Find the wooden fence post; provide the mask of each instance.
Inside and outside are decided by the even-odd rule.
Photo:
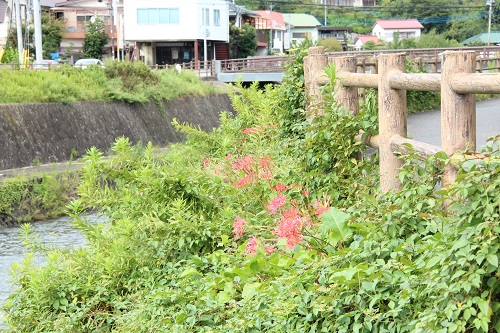
[[[338,78],[335,91],[335,101],[340,105],[344,107],[344,109],[352,111],[354,116],[359,114],[359,103],[358,88],[354,87],[344,86],[342,83],[342,79],[341,77],[342,73],[356,73],[357,67],[357,62],[356,57],[352,56],[346,57],[339,57],[333,58],[333,62],[335,66]]]
[[[394,89],[390,87],[389,79],[392,73],[406,72],[406,56],[401,53],[396,54],[382,54],[379,56],[378,77],[378,92],[379,96],[378,100],[379,114],[379,133],[380,141],[379,145],[380,167],[380,185],[383,194],[391,190],[397,191],[401,189],[401,184],[398,178],[399,169],[403,166],[403,162],[394,155],[391,149],[390,144],[391,137],[398,135],[405,138],[407,134],[406,103],[406,91]]]
[[[476,53],[473,51],[446,51],[443,55],[443,60],[441,82],[441,137],[442,149],[449,157],[458,151],[460,151],[468,149],[474,151],[476,147],[476,102],[474,94],[459,94],[453,91],[451,87],[451,82],[455,74],[474,73],[476,69]],[[457,173],[456,167],[451,164],[446,166],[443,177],[443,186],[449,185],[455,181]]]
[[[476,56],[476,72],[481,73],[482,73],[482,67],[483,69],[482,60],[481,56]]]
[[[328,63],[328,56],[325,54],[324,47],[311,47],[308,51],[308,55],[303,59],[304,77],[306,96],[308,97],[307,108],[308,117],[313,115],[319,111],[318,108],[322,101],[322,95],[321,86],[317,83],[317,79],[324,73],[324,69]]]

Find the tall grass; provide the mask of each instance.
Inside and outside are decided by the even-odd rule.
[[[211,85],[205,84],[193,73],[185,71],[180,74],[173,70],[149,70],[143,63],[137,62],[133,63],[127,62],[109,61],[104,68],[97,67],[82,69],[64,65],[48,71],[42,70],[18,70],[0,69],[0,84],[2,91],[0,98],[0,103],[20,103],[59,102],[68,103],[78,101],[121,101],[129,103],[144,102],[153,99],[157,101],[173,99],[185,95],[204,95],[218,92],[219,90]]]

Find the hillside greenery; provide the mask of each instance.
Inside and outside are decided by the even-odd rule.
[[[336,5],[327,5],[327,18],[329,26],[344,26],[351,27],[353,33],[366,35],[371,33],[371,29],[376,20],[393,19],[418,19],[424,26],[423,33],[426,34],[432,31],[453,43],[458,43],[477,34],[488,31],[488,7],[485,0],[473,0],[469,1],[457,0],[422,0],[418,1],[406,0],[383,0],[377,1],[375,7],[354,7],[349,5],[349,1],[338,1]],[[251,9],[270,9],[270,5],[273,4],[273,10],[284,13],[292,12],[310,14],[314,16],[323,24],[325,8],[322,1],[304,0],[274,2],[254,0],[236,0],[236,3]],[[500,2],[493,3],[492,30],[500,30]],[[434,47],[432,43],[428,45],[421,41],[422,47]],[[448,47],[445,43],[439,47]]]
[[[146,103],[152,99],[157,101],[168,100],[185,95],[202,95],[219,92],[214,86],[203,83],[196,74],[189,71],[178,72],[172,69],[166,70],[151,70],[141,62],[122,62],[109,60],[105,62],[105,68],[94,66],[84,69],[63,65],[57,66],[49,70],[12,70],[0,67],[0,85],[2,89],[0,96],[0,103],[18,103],[59,102],[68,103],[78,101],[121,101],[129,103]]]
[[[436,191],[447,156],[441,152],[418,164],[415,154],[403,158],[404,164],[399,176],[404,188],[398,193],[380,193],[378,186],[377,155],[357,159],[365,148],[353,138],[361,130],[374,131],[377,118],[376,104],[369,98],[356,118],[330,101],[336,81],[334,67],[326,68],[331,82],[326,86],[324,111],[307,118],[301,59],[306,53],[299,50],[289,65],[282,86],[260,89],[255,85],[231,96],[238,115],[221,114],[221,126],[209,133],[174,121],[175,127],[187,134],[187,143],[176,145],[161,159],[152,157],[153,146],[134,146],[125,138],[119,138],[112,147],[114,157],[103,161],[103,153],[92,148],[86,156],[78,192],[80,197],[67,207],[75,219],[74,225],[88,238],[86,247],[67,251],[39,244],[27,225],[22,232],[28,251],[26,259],[12,267],[12,276],[17,287],[5,304],[7,332],[404,332],[500,332],[499,266],[500,154],[494,145],[500,138],[492,138],[483,159],[463,162],[455,185]],[[83,211],[97,207],[110,221],[97,225],[86,222]],[[44,255],[47,263],[41,267],[34,262],[34,252]]]

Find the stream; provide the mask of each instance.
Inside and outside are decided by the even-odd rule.
[[[9,272],[12,263],[19,262],[24,258],[25,250],[20,238],[21,226],[13,226],[11,227],[0,227],[0,307],[4,305],[5,301],[13,289]],[[80,247],[85,245],[85,239],[79,230],[73,228],[70,222],[73,218],[65,216],[60,218],[32,223],[31,230],[39,235],[41,241],[49,245],[56,245],[60,247],[69,249],[73,247]],[[86,218],[93,223],[98,223],[104,219],[101,215],[90,215]],[[6,328],[3,324],[3,318],[4,314],[0,311],[0,331]]]

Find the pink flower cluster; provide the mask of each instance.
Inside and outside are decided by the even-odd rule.
[[[249,236],[245,250],[245,254],[256,254],[259,248],[263,248],[268,255],[277,250],[275,245],[270,243],[280,239],[286,240],[286,249],[292,249],[304,239],[303,230],[312,226],[319,216],[330,209],[330,199],[325,196],[322,200],[316,200],[310,206],[301,202],[311,202],[310,193],[299,184],[286,185],[281,183],[273,184],[273,176],[272,171],[274,164],[270,157],[255,158],[249,155],[237,158],[229,154],[226,157],[226,169],[221,169],[228,178],[234,180],[233,184],[237,188],[243,188],[264,179],[269,186],[267,188],[275,195],[267,202],[260,202],[266,209],[269,215],[275,222],[275,226],[267,230],[275,236],[265,239],[260,237],[258,233]],[[242,216],[237,216],[233,224],[233,235],[235,239],[241,239],[248,230],[266,230],[261,226],[249,226],[248,222]],[[261,128],[247,128],[244,133],[249,134],[261,131]],[[293,196],[302,195],[303,201],[299,199],[287,199],[288,195]],[[213,167],[208,159],[204,161],[205,168]],[[258,196],[262,195],[262,188],[258,187]],[[260,197],[256,200],[261,201]]]
[[[280,193],[271,200],[270,201],[268,207],[268,211],[273,214],[274,213],[281,207],[285,204],[286,200],[286,198],[284,194]]]
[[[247,254],[256,254],[260,245],[259,242],[261,243],[263,242],[262,238],[258,241],[256,235],[254,235],[248,240],[245,252]],[[276,247],[272,244],[263,244],[264,249],[267,255],[269,255],[274,252],[276,252]]]
[[[239,216],[237,216],[235,221],[233,224],[233,233],[236,239],[238,239],[242,237],[244,233],[245,230],[245,226],[248,224],[246,220],[245,220]]]
[[[238,158],[230,164],[231,170],[241,176],[241,173],[243,173],[242,177],[234,183],[235,187],[240,188],[253,184],[256,180],[261,179],[268,181],[274,177],[270,170],[273,168],[271,157],[267,156],[259,159],[258,162],[255,162],[252,156],[247,155],[246,157]],[[225,159],[228,159],[232,156],[230,156]]]

